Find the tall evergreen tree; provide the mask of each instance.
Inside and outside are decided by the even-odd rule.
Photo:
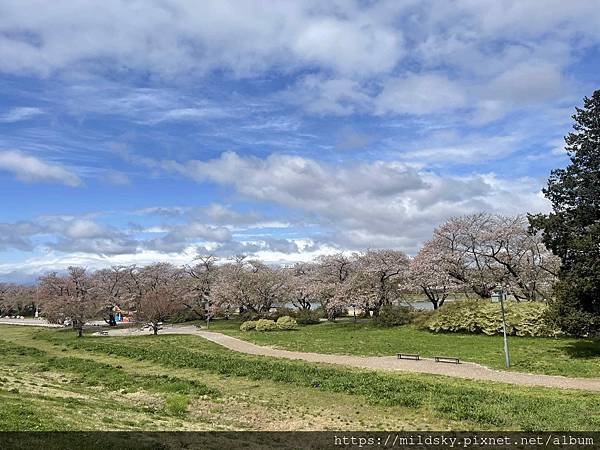
[[[600,90],[596,90],[591,98],[585,97],[583,108],[576,108],[576,113],[572,116],[574,120],[573,131],[565,137],[565,148],[570,157],[570,164],[565,168],[552,171],[547,186],[543,191],[552,204],[554,211],[547,215],[530,215],[530,223],[533,230],[542,232],[544,244],[562,259],[558,283],[555,288],[555,297],[551,310],[553,319],[565,331],[571,334],[583,336],[600,332]]]

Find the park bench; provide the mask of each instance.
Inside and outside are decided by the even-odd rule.
[[[107,332],[109,331],[103,330],[99,332],[99,334],[104,336],[108,336],[109,333]]]
[[[458,364],[460,363],[459,358],[442,356],[435,356],[434,359],[435,362],[451,363]]]
[[[418,354],[399,353],[397,353],[397,354],[397,359],[405,359],[416,360],[420,360],[420,355]]]

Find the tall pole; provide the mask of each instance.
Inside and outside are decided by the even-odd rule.
[[[501,314],[503,330],[504,347],[505,359],[505,364],[508,369],[510,366],[510,359],[507,336],[506,327],[505,317],[504,302],[505,294],[503,290],[500,294],[500,298]]]
[[[207,301],[205,305],[206,309],[206,325],[207,329],[209,329],[210,317],[210,303]]]

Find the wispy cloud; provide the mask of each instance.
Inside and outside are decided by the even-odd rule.
[[[33,156],[14,150],[8,150],[4,151],[0,151],[0,170],[7,171],[15,175],[17,179],[26,182],[49,182],[62,184],[73,187],[82,185],[83,183],[79,176],[74,172],[59,164],[46,162]]]
[[[0,116],[0,123],[13,123],[28,120],[34,117],[44,114],[44,110],[40,108],[34,107],[15,107]]]

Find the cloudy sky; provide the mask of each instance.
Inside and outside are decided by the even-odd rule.
[[[2,0],[0,12],[0,280],[30,279],[44,271],[79,263],[88,267],[166,260],[181,264],[190,262],[197,252],[226,256],[238,253],[254,254],[270,262],[301,260],[337,250],[395,247],[413,254],[437,224],[453,215],[484,210],[510,214],[549,209],[540,191],[551,169],[567,164],[561,139],[569,130],[574,107],[600,86],[600,1],[470,1],[293,1],[92,0]]]

